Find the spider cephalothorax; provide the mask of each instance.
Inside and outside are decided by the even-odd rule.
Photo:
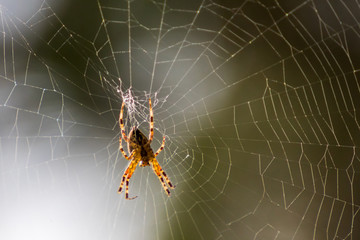
[[[119,140],[120,144],[120,150],[126,159],[131,161],[124,173],[122,179],[118,192],[120,193],[123,187],[124,181],[126,181],[125,199],[133,199],[137,197],[128,198],[128,187],[129,181],[137,165],[144,167],[150,165],[152,166],[153,170],[158,177],[161,182],[166,193],[170,196],[170,192],[165,183],[163,177],[170,188],[174,188],[166,174],[162,169],[158,162],[157,163],[156,156],[163,150],[165,143],[165,135],[163,138],[162,144],[160,148],[154,153],[151,147],[151,143],[153,139],[154,133],[153,129],[154,127],[152,106],[151,104],[151,100],[149,97],[150,119],[150,129],[149,140],[137,127],[133,127],[130,132],[128,137],[126,136],[123,119],[123,112],[125,104],[123,101],[119,118],[119,122],[121,131],[121,135]],[[130,156],[127,156],[122,147],[122,137],[128,144],[128,151],[130,152]]]
[[[128,150],[130,153],[134,151],[135,156],[136,155],[140,155],[141,157],[140,163],[139,166],[143,167],[148,166],[151,159],[155,157],[154,153],[150,145],[150,143],[146,136],[137,128],[133,127],[129,134]]]

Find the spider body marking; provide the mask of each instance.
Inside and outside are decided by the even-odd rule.
[[[141,157],[141,158],[139,166],[142,167],[148,166],[153,158],[155,158],[155,155],[150,145],[150,143],[146,136],[137,128],[133,127],[129,134],[128,151],[130,153],[134,151],[134,156],[138,156]]]
[[[163,150],[165,143],[165,135],[163,138],[162,144],[158,150],[154,153],[151,147],[151,143],[153,139],[154,133],[153,128],[154,128],[152,104],[151,103],[151,98],[149,98],[150,118],[150,133],[148,139],[137,127],[133,126],[127,138],[126,134],[123,119],[123,114],[125,103],[122,103],[121,111],[119,117],[119,122],[121,131],[121,135],[119,139],[120,146],[120,150],[125,158],[132,161],[129,164],[122,177],[122,180],[119,188],[118,193],[122,192],[124,182],[126,183],[125,190],[125,199],[133,199],[137,197],[137,196],[129,198],[128,189],[129,181],[137,166],[143,167],[151,165],[154,172],[158,177],[164,189],[168,196],[170,196],[170,192],[168,188],[165,183],[165,180],[171,189],[176,186],[173,186],[166,174],[162,169],[158,162],[157,163],[156,156]],[[128,156],[123,149],[122,144],[122,139],[127,142],[128,146],[128,151],[130,152],[130,156]]]

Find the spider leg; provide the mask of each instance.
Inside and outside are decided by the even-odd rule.
[[[120,147],[119,147],[121,152],[125,158],[125,159],[130,160],[131,160],[132,156],[133,158],[134,152],[133,150],[130,155],[131,156],[127,156],[127,155],[124,150],[122,146],[122,138],[120,137],[119,139]]]
[[[160,167],[160,171],[161,173],[164,177],[167,183],[171,189],[174,189],[175,188],[174,184],[173,186],[169,179],[165,172],[166,171],[163,171]]]
[[[137,197],[137,196],[129,198],[128,188],[129,182],[129,181],[131,177],[134,172],[138,162],[139,161],[133,160],[129,165],[127,169],[125,171],[122,177],[122,180],[120,186],[118,190],[118,193],[122,193],[120,192],[122,191],[124,182],[126,182],[125,194],[125,198],[129,200],[131,200]]]
[[[120,114],[119,117],[119,126],[120,124],[121,133],[125,141],[128,142],[128,139],[126,135],[124,125],[123,118],[123,114],[125,103],[124,101],[123,101]]]
[[[155,157],[164,149],[165,143],[165,137],[164,135],[162,145],[160,147],[156,152],[154,155],[155,155]]]
[[[150,117],[150,127],[149,142],[150,143],[152,142],[154,134],[154,122],[153,111],[152,106],[151,99],[149,96],[149,101]]]
[[[129,192],[128,187],[130,178],[129,175],[126,179],[126,183],[125,198],[128,200],[132,200],[136,198],[138,197],[136,196],[130,198],[128,197],[129,193],[127,192]]]
[[[164,189],[168,196],[170,196],[170,192],[164,181],[163,176],[162,178],[161,173],[164,177],[166,181],[169,186],[169,187],[173,189],[174,187],[171,183],[166,174],[162,169],[156,159],[155,158],[152,162],[152,166],[153,170],[158,177],[163,186]]]

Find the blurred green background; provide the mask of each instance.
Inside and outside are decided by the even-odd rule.
[[[0,204],[0,237],[4,239],[354,239],[360,238],[359,145],[358,103],[360,99],[359,72],[359,3],[355,1],[178,1],[174,0],[90,1],[10,1],[0,0]],[[130,202],[116,192],[127,164],[119,150],[119,133],[118,118],[123,96],[127,99],[126,128],[136,125],[147,135],[149,114],[147,100],[149,96],[154,100],[155,139],[152,145],[156,150],[166,134],[165,150],[157,157],[159,162],[176,187],[168,199],[151,168],[138,168],[130,181],[130,196],[140,196]]]

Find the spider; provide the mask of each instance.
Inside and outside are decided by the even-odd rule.
[[[150,120],[150,129],[149,140],[135,125],[131,130],[128,137],[126,136],[123,119],[123,112],[125,104],[123,101],[122,105],[121,110],[119,117],[119,122],[121,133],[119,140],[120,146],[120,150],[123,155],[127,160],[132,160],[129,164],[122,177],[122,181],[118,190],[118,194],[122,192],[124,182],[126,181],[125,198],[130,200],[136,198],[137,196],[129,198],[128,189],[129,181],[138,163],[140,167],[151,165],[154,172],[157,176],[162,184],[163,187],[168,196],[170,196],[170,192],[164,181],[163,177],[165,178],[166,182],[172,190],[174,188],[165,172],[164,172],[155,157],[164,149],[165,143],[165,135],[163,138],[162,144],[158,150],[154,153],[150,145],[153,139],[154,133],[154,120],[152,106],[151,102],[151,98],[149,98]],[[131,152],[128,157],[122,146],[122,138],[127,142],[128,146],[128,152]]]

